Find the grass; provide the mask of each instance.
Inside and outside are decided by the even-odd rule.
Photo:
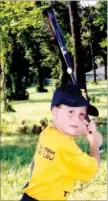
[[[36,142],[38,138],[37,136],[15,136],[15,135],[11,137],[5,136],[2,137],[1,142],[2,146],[1,147],[1,170],[2,174],[1,179],[1,200],[19,200],[21,196],[21,191],[27,180],[29,176],[29,172],[28,165],[31,161],[36,147]]]
[[[30,96],[30,100],[26,101],[16,101],[12,103],[13,106],[16,111],[15,113],[2,113],[2,119],[1,126],[2,130],[0,158],[1,162],[1,173],[2,171],[1,180],[1,200],[19,200],[21,197],[21,192],[23,187],[29,178],[29,170],[28,166],[31,161],[35,151],[38,139],[38,135],[33,135],[30,131],[26,134],[22,135],[18,132],[18,128],[23,120],[26,120],[27,125],[31,125],[37,122],[46,117],[47,117],[50,122],[51,119],[50,104],[52,96],[52,92],[54,89],[52,86],[48,87],[49,93],[36,93],[33,87],[28,89]],[[103,142],[104,151],[101,157],[101,163],[99,171],[95,177],[91,181],[86,183],[78,182],[76,184],[74,190],[70,196],[70,200],[107,200],[107,180],[106,182],[107,174],[107,130],[106,126],[101,125],[97,128],[102,132],[104,143]],[[97,106],[101,115],[95,120],[107,122],[107,113],[106,109],[107,99],[107,92],[106,81],[100,81],[97,86],[91,83],[87,83],[89,95],[92,101],[93,101],[93,105]],[[87,151],[87,143],[81,137],[77,142],[81,147],[85,151]],[[92,99],[91,97],[96,97]]]

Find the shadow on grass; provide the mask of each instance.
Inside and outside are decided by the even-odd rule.
[[[31,147],[20,147],[16,145],[5,145],[1,147],[1,151],[0,158],[1,162],[7,162],[10,167],[13,164],[19,165],[18,162],[19,160],[20,165],[30,164],[28,163],[30,163],[33,156],[34,151],[33,146]]]
[[[32,161],[36,148],[36,146],[38,139],[37,135],[35,139],[34,136],[32,140],[31,141],[31,136],[27,137],[23,136],[23,138],[19,136],[13,136],[7,139],[5,138],[4,144],[2,141],[1,146],[0,159],[1,163],[3,162],[7,162],[9,168],[10,167],[15,166],[17,168],[27,164],[27,165]],[[13,138],[15,137],[15,139]],[[9,139],[9,141],[7,140]]]
[[[89,92],[89,97],[93,96],[92,97],[94,96],[97,97],[103,97],[103,95],[106,99],[107,95],[107,92],[105,92],[99,93],[95,91],[96,92],[90,93]]]
[[[5,138],[4,142],[1,143],[0,160],[2,165],[6,164],[4,168],[9,169],[15,167],[15,169],[17,169],[24,166],[25,165],[29,165],[31,162],[33,158],[35,152],[38,139],[37,135],[36,138],[34,136],[31,140],[31,136],[27,137],[29,136],[15,136],[15,140],[14,137],[10,138],[8,137],[7,139]],[[101,156],[101,158],[102,160],[106,160],[107,156],[107,139],[104,135],[104,140],[103,147],[104,151]],[[85,146],[83,142],[81,145],[83,149],[83,146]]]
[[[106,124],[106,128],[107,126],[107,118],[105,117],[99,117],[101,116],[97,117],[98,118],[94,121],[98,122],[102,122],[100,123],[105,122]],[[105,126],[103,125],[102,125],[103,127]]]
[[[23,103],[25,104],[26,103],[44,103],[51,102],[51,98],[47,98],[41,99],[37,98],[39,99],[32,99],[19,101],[13,101],[11,102],[15,105]]]
[[[104,96],[105,95],[106,97],[107,93],[107,88],[96,88],[92,89],[88,89],[88,93],[99,94],[97,95]]]
[[[101,105],[101,102],[99,105],[99,102],[97,106],[96,106],[98,109],[99,110],[103,109],[105,112],[107,110],[107,106],[105,105]],[[103,104],[105,104],[104,102]],[[96,103],[96,102],[95,101],[95,103]],[[102,117],[101,118],[102,120]]]
[[[49,98],[47,99],[42,99],[34,100],[32,99],[28,101],[31,103],[37,103],[35,102],[40,103],[44,103],[51,102],[51,99]]]

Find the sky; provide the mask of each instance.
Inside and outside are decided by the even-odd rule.
[[[83,1],[83,0],[81,2],[82,5],[87,5],[85,6],[90,5],[95,5],[98,0],[91,0],[93,1],[87,0]]]

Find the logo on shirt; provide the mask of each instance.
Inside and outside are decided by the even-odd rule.
[[[66,191],[62,191],[64,192],[64,197],[65,197],[69,196],[70,192]]]
[[[37,153],[43,157],[44,158],[48,160],[53,160],[54,159],[55,151],[52,150],[46,146],[44,146],[41,144],[39,144],[37,149]]]

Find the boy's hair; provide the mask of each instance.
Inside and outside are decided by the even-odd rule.
[[[97,108],[90,104],[88,99],[85,98],[82,94],[82,92],[79,86],[78,85],[68,84],[64,84],[66,85],[62,85],[57,88],[54,93],[51,105],[51,109],[55,106],[61,105],[62,104],[72,107],[76,107],[87,106],[87,113],[90,115],[94,116],[98,116],[99,114],[98,110],[97,109]]]

